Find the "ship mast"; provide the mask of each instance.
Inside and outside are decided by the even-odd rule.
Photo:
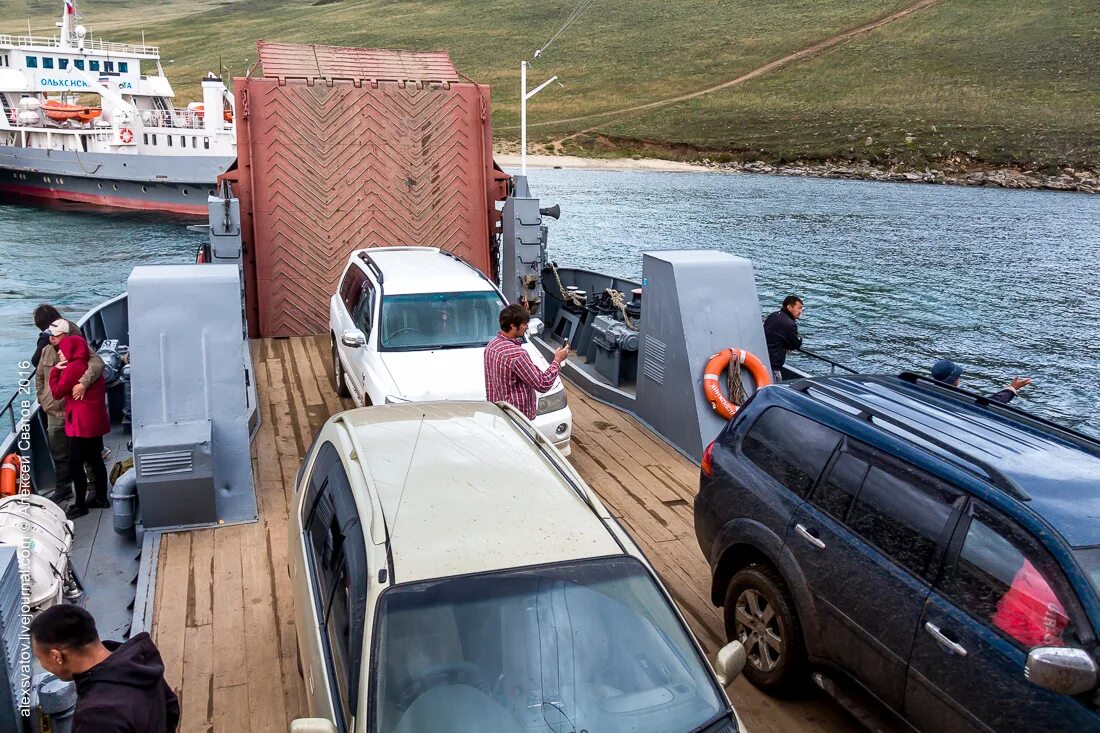
[[[72,32],[73,26],[72,22],[76,17],[76,0],[62,0],[62,18],[59,24],[61,30],[60,39],[60,46],[63,48],[71,48]]]

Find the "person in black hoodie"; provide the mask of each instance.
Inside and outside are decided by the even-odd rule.
[[[29,629],[34,653],[43,668],[65,681],[75,680],[77,689],[77,700],[72,733],[175,733],[181,715],[178,700],[164,678],[164,666],[159,652],[148,634],[143,632],[125,642],[101,641],[92,616],[79,606],[63,604],[48,608],[35,618]]]
[[[794,294],[785,297],[780,309],[772,313],[765,319],[763,328],[774,380],[778,384],[781,380],[781,370],[785,362],[787,352],[801,348],[802,341],[798,329],[797,320],[801,317],[803,310],[803,300]]]

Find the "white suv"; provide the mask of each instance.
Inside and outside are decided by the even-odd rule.
[[[456,256],[432,247],[384,247],[353,251],[345,270],[339,290],[330,300],[330,327],[336,390],[343,397],[351,397],[357,405],[366,406],[409,401],[444,400],[486,400],[483,348],[499,331],[499,313],[507,304],[497,287],[476,269]],[[556,447],[568,456],[572,419],[563,385],[558,379],[550,391],[539,396],[535,424]],[[523,345],[541,370],[549,364],[529,341]]]
[[[735,640],[719,652],[716,677],[678,610],[642,553],[571,466],[516,409],[482,402],[430,402],[357,409],[336,415],[322,427],[300,470],[289,516],[289,560],[300,659],[311,718],[294,720],[291,733],[437,733],[467,731],[563,733],[569,731],[672,733],[735,733],[742,729],[723,691],[745,664],[745,649]]]

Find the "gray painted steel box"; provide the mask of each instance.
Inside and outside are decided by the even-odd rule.
[[[638,416],[697,462],[705,446],[715,438],[725,423],[713,410],[702,391],[702,375],[709,359],[721,349],[734,347],[749,350],[767,364],[767,353],[753,269],[750,260],[713,250],[676,250],[643,253],[642,343],[639,356],[636,409]],[[755,385],[746,377],[744,381],[747,394],[751,394]]]
[[[212,450],[212,428],[210,419],[137,426],[133,447],[137,472],[138,490],[142,522],[148,528],[216,523],[218,517],[215,494],[215,483]]]
[[[238,266],[227,264],[138,266],[128,280],[134,439],[135,447],[163,444],[159,426],[209,420],[216,516],[203,521],[253,521],[257,515],[253,490],[248,423],[249,413],[246,367],[246,352]],[[176,522],[166,513],[160,515],[165,527],[194,523],[186,512]],[[148,523],[143,495],[141,511],[146,526],[162,526]],[[142,435],[152,429],[154,437]]]

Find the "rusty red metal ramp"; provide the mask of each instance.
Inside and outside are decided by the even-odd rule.
[[[326,333],[328,326],[328,303],[349,253],[356,248],[401,245],[437,246],[459,255],[492,276],[492,244],[500,219],[493,203],[504,196],[507,178],[493,163],[489,88],[461,78],[446,52],[423,53],[268,43],[257,43],[264,77],[235,79],[238,110],[238,167],[229,176],[241,201],[249,330],[252,336],[280,337]]]

